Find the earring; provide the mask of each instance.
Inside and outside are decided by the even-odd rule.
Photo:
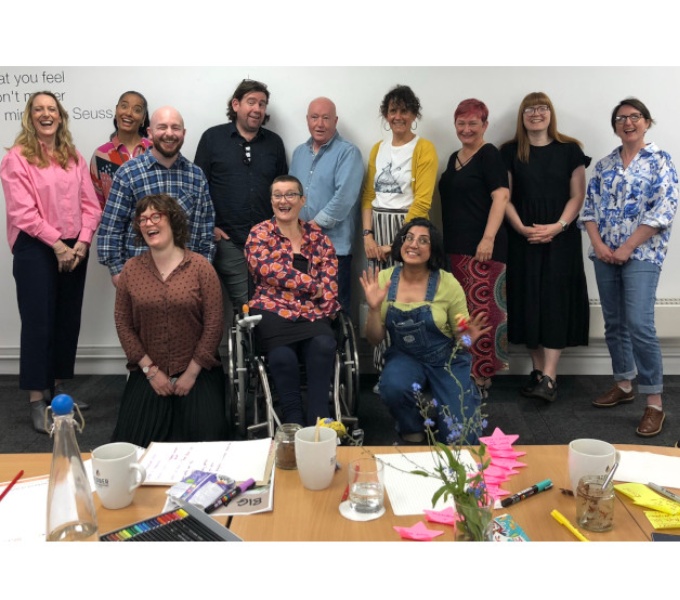
[[[386,131],[390,131],[391,129],[388,122],[386,121],[384,121],[383,128]]]
[[[411,129],[412,131],[416,131],[418,126],[418,124],[417,120],[414,120],[413,125],[412,123]]]

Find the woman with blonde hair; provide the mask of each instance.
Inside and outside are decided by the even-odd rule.
[[[507,271],[508,337],[510,343],[527,345],[533,365],[528,383],[520,390],[523,395],[553,402],[557,396],[557,367],[563,348],[570,346],[587,345],[589,329],[589,307],[582,252],[581,230],[571,224],[577,219],[585,197],[585,170],[591,159],[584,155],[579,141],[558,131],[556,112],[550,99],[544,92],[533,92],[523,99],[518,110],[516,136],[502,146],[501,153],[509,173],[511,196],[505,215],[510,224]]]
[[[30,95],[22,117],[22,129],[2,162],[0,172],[6,203],[8,242],[13,255],[13,273],[16,284],[18,306],[22,323],[20,357],[20,388],[29,392],[31,421],[36,431],[45,432],[45,411],[53,392],[61,386],[62,380],[73,378],[75,361],[79,335],[89,247],[101,217],[101,209],[92,185],[87,162],[74,146],[68,127],[68,115],[55,94],[47,90]],[[87,403],[79,402],[80,410],[87,408]]]

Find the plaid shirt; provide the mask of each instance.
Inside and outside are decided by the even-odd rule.
[[[189,230],[188,249],[201,254],[211,261],[214,254],[214,208],[209,194],[207,181],[200,168],[189,161],[180,154],[174,164],[168,169],[159,163],[150,151],[125,163],[116,171],[104,211],[97,238],[98,261],[109,268],[111,275],[120,273],[125,263],[130,257],[139,255],[147,249],[144,244],[138,245],[133,227],[133,219],[137,202],[147,195],[164,193],[176,198],[187,215]]]

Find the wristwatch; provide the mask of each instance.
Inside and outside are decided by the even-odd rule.
[[[374,233],[374,231],[369,229],[364,229],[362,233],[365,238],[368,235],[373,235]]]
[[[151,369],[156,366],[153,362],[148,365],[144,367],[142,367],[142,372],[145,374],[143,375],[148,375]]]
[[[562,226],[562,230],[564,233],[568,227],[568,223],[564,220],[559,220],[558,223]]]

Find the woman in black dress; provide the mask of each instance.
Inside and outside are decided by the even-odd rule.
[[[557,398],[557,368],[562,350],[567,346],[587,345],[589,329],[589,308],[582,253],[581,230],[571,225],[577,218],[585,198],[585,169],[591,161],[582,151],[578,140],[561,134],[557,129],[556,115],[549,97],[541,92],[534,92],[524,97],[518,109],[516,137],[502,146],[501,152],[510,176],[511,198],[505,214],[510,224],[507,272],[508,316],[508,338],[511,343],[526,345],[530,352],[533,368],[528,382],[521,390],[522,395],[553,401]]]

